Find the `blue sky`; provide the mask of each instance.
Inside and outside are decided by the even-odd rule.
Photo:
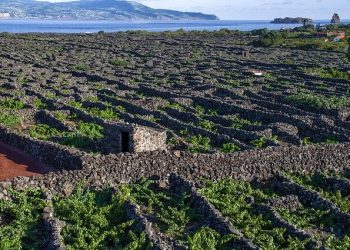
[[[283,17],[290,16],[295,17],[299,16],[306,17],[310,17],[314,19],[330,19],[334,12],[339,13],[340,17],[343,18],[350,19],[350,0],[133,0],[155,8],[164,8],[185,11],[196,11],[215,14],[219,16],[221,19],[232,20],[253,20],[272,19],[275,17]],[[48,0],[51,1],[63,1],[61,0]]]

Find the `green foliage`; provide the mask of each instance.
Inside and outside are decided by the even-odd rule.
[[[28,78],[26,76],[22,75],[21,75],[16,78],[16,82],[20,84],[24,84],[28,82]]]
[[[196,115],[198,115],[200,117],[204,115],[205,115],[206,111],[205,108],[199,105],[196,105],[195,107],[195,111]]]
[[[271,31],[270,32],[263,34],[261,38],[253,43],[256,46],[271,47],[276,46],[282,44],[283,39],[282,38],[281,32]]]
[[[310,137],[306,137],[301,140],[301,144],[304,146],[308,145],[313,144]]]
[[[56,94],[53,92],[48,92],[45,96],[46,98],[51,99],[55,99],[56,98]]]
[[[328,210],[321,210],[308,207],[303,207],[293,211],[286,209],[279,209],[278,212],[286,221],[296,226],[297,228],[305,230],[313,231],[316,239],[319,240],[332,249],[337,249],[337,246],[342,246],[346,242],[346,238],[342,239],[335,236],[341,231],[350,233],[349,229],[341,226],[335,215]],[[319,230],[328,231],[330,230],[334,233],[325,238]]]
[[[231,116],[232,124],[231,126],[236,129],[243,129],[247,126],[261,126],[262,124],[261,122],[255,121],[253,122],[246,119],[241,118],[237,115],[233,115]]]
[[[83,108],[83,104],[80,102],[72,101],[68,101],[68,103],[67,104],[78,109],[82,109]]]
[[[350,210],[350,196],[343,195],[340,190],[328,189],[323,185],[323,181],[324,176],[320,175],[306,176],[308,175],[297,174],[285,173],[286,176],[294,181],[299,184],[304,186],[309,189],[312,190],[319,192],[321,196],[322,196],[330,200],[337,205],[340,209],[341,210],[345,212],[349,212]]]
[[[192,144],[191,145],[189,149],[190,152],[195,153],[206,153],[210,151],[211,147],[210,145],[211,141],[209,137],[204,137],[201,135],[195,135],[197,136],[192,136],[188,138],[188,143]]]
[[[199,250],[206,249],[210,250],[219,249],[230,249],[230,248],[227,244],[232,240],[239,238],[235,235],[233,235],[221,236],[219,233],[212,229],[207,227],[202,227],[201,229],[197,231],[192,235],[188,237],[188,246],[190,250]]]
[[[332,67],[327,67],[325,68],[316,68],[306,69],[305,72],[306,73],[319,76],[323,78],[336,79],[350,80],[350,73],[342,71],[336,68]]]
[[[0,113],[0,124],[2,124],[7,127],[12,128],[17,126],[21,123],[21,119],[18,116],[4,113]]]
[[[305,37],[299,37],[288,39],[284,39],[283,42],[284,46],[295,49],[308,50],[318,50],[335,51],[344,52],[346,44],[347,43],[341,42],[329,42],[324,40],[326,39],[322,38],[316,38],[318,37],[311,38],[307,37],[303,36]]]
[[[112,108],[100,109],[96,107],[92,107],[94,108],[88,108],[87,110],[91,115],[99,117],[106,120],[118,120],[120,119],[118,115]]]
[[[7,217],[8,222],[0,226],[0,249],[40,249],[41,244],[44,236],[39,232],[41,228],[41,215],[42,211],[46,205],[45,200],[44,202],[42,192],[37,190],[28,190],[19,192],[11,190],[10,193],[13,201],[9,201],[0,199],[0,216]],[[0,225],[1,223],[1,217],[0,219]]]
[[[103,127],[97,124],[91,123],[79,123],[77,127],[77,129],[78,133],[82,135],[91,139],[99,139],[103,138],[103,134],[104,130]]]
[[[200,229],[192,235],[188,233],[197,227],[195,226],[201,224],[199,223],[205,219],[198,212],[192,208],[192,200],[189,194],[185,193],[171,193],[166,190],[152,190],[153,181],[143,180],[139,183],[128,187],[128,190],[123,192],[125,197],[131,196],[131,199],[142,207],[143,207],[147,214],[153,217],[155,216],[155,222],[153,225],[156,229],[179,242],[185,245],[188,245],[190,249],[202,249],[201,246],[210,246],[212,244],[218,247],[228,242],[234,236],[227,236],[223,237],[213,230],[208,228],[202,228]],[[215,249],[206,247],[203,249]]]
[[[313,140],[309,137],[306,137],[301,140],[301,143],[303,146],[315,144],[337,144],[339,143],[336,139],[331,137],[332,138],[328,138],[322,141],[317,142],[311,141]]]
[[[60,134],[58,130],[49,126],[45,124],[39,124],[35,126],[30,128],[28,132],[30,136],[37,139],[46,140],[50,139],[52,137],[57,136]]]
[[[260,29],[252,30],[251,33],[253,36],[266,36],[269,32],[270,31],[266,28],[262,29]]]
[[[38,98],[37,97],[34,101],[34,107],[38,109],[46,109],[48,106],[45,102]]]
[[[217,129],[215,123],[211,122],[213,121],[205,120],[201,120],[203,121],[200,121],[198,125],[202,128],[213,132],[217,132]]]
[[[68,115],[60,111],[58,111],[54,113],[54,117],[59,120],[61,121],[65,121],[63,120],[67,119]]]
[[[130,62],[126,60],[118,58],[112,60],[110,60],[109,63],[114,66],[121,67],[126,67],[130,65]]]
[[[58,142],[63,145],[74,147],[82,149],[88,149],[91,145],[92,140],[102,139],[104,136],[104,130],[102,126],[92,123],[87,123],[79,122],[76,128],[76,131],[70,132],[66,132],[60,131],[45,124],[39,124],[33,127],[28,130],[28,134],[32,137],[38,139],[44,140],[48,140],[53,137],[59,137],[61,138]]]
[[[348,47],[347,56],[350,62],[350,37],[348,40]]]
[[[255,204],[260,204],[265,203],[267,199],[273,198],[275,194],[262,191],[253,187],[248,183],[241,181],[236,181],[228,179],[216,183],[208,182],[200,192],[226,216],[230,219],[234,227],[241,231],[246,237],[252,240],[255,244],[263,249],[269,250],[272,249],[304,249],[308,241],[300,241],[287,233],[285,228],[276,227],[268,218],[256,212],[254,208],[254,204],[248,203],[248,197],[252,197]]]
[[[99,100],[100,99],[96,96],[88,96],[84,99],[87,101],[92,102],[98,102]]]
[[[120,105],[116,106],[115,108],[121,112],[126,112],[127,111],[126,108]]]
[[[272,141],[276,142],[278,140],[277,136],[267,137],[263,136],[258,139],[251,141],[250,143],[256,147],[257,148],[261,148],[266,147],[264,146],[268,143],[266,142]]]
[[[325,246],[329,248],[329,249],[342,250],[346,249],[350,249],[350,236],[348,235],[347,235],[341,240],[337,239],[335,236],[329,237],[325,242]]]
[[[350,105],[350,102],[347,97],[343,96],[339,97],[340,96],[333,96],[327,97],[329,96],[320,95],[309,93],[299,93],[297,94],[288,96],[286,99],[289,103],[290,102],[294,103],[298,105],[305,106],[303,105],[310,106],[315,108],[334,109],[338,109],[346,107]]]
[[[156,123],[160,121],[160,119],[155,117],[152,115],[148,116],[145,118],[145,119],[151,122]]]
[[[105,190],[101,192],[96,192],[85,190],[80,187],[68,198],[54,198],[54,204],[55,212],[57,217],[68,222],[62,233],[65,243],[69,249],[144,249],[148,249],[149,245],[144,234],[137,234],[134,230],[133,221],[127,220],[123,207],[124,201],[118,194],[111,199],[112,194],[110,190]]]
[[[86,149],[90,146],[91,142],[91,140],[90,139],[80,135],[74,135],[74,134],[62,138],[59,142],[62,145],[73,147],[81,149]]]
[[[20,110],[24,108],[25,104],[20,100],[13,99],[7,98],[6,99],[0,100],[0,108],[12,110]]]
[[[233,143],[225,143],[224,145],[223,143],[221,150],[220,148],[220,152],[225,153],[232,153],[240,150],[240,147],[236,145]]]
[[[179,111],[184,112],[185,110],[180,104],[176,103],[170,103],[166,104],[163,108],[164,109],[169,108],[174,109]]]
[[[214,116],[218,114],[217,111],[218,110],[214,110],[211,109],[207,110],[208,115]]]
[[[209,228],[202,228],[201,230],[197,232],[191,237],[189,237],[189,249],[193,250],[212,249],[216,249],[216,248],[218,244],[217,240],[220,236],[217,232]]]
[[[80,64],[76,65],[74,69],[77,71],[88,71],[90,69],[89,65],[85,64]]]
[[[91,147],[92,140],[96,140],[104,138],[104,130],[102,126],[92,123],[84,123],[80,123],[79,122],[75,132],[71,133],[62,133],[63,138],[61,139],[59,143],[63,145],[69,146],[81,149],[88,149],[90,145]]]

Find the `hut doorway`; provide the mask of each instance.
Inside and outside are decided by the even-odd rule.
[[[130,136],[128,132],[121,132],[121,151],[124,152],[130,152]]]

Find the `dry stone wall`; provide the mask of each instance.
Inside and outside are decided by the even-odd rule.
[[[173,172],[192,180],[198,184],[204,179],[217,180],[223,179],[228,177],[250,181],[257,179],[261,180],[270,178],[280,171],[287,171],[309,173],[328,170],[342,171],[350,165],[350,144],[324,145],[313,145],[301,147],[292,146],[282,147],[272,147],[261,150],[254,150],[244,151],[232,154],[192,154],[180,151],[160,151],[146,152],[134,154],[128,153],[105,155],[89,155],[50,143],[31,139],[27,137],[14,134],[5,129],[0,129],[1,140],[30,154],[42,161],[62,171],[39,176],[27,177],[17,177],[13,180],[0,183],[0,189],[4,190],[10,187],[17,189],[32,187],[38,187],[50,190],[54,193],[69,195],[73,190],[76,184],[83,181],[94,187],[101,188],[107,186],[112,186],[122,183],[134,182],[143,177],[164,177]]]
[[[6,128],[0,125],[0,141],[16,148],[25,152],[32,156],[39,161],[59,170],[67,169],[66,170],[82,169],[82,158],[84,154],[78,150],[73,148],[70,148],[53,143],[34,139],[29,137],[25,135],[17,134]]]

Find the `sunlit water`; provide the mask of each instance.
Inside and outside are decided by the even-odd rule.
[[[133,30],[162,31],[174,31],[182,28],[186,30],[218,30],[224,28],[232,30],[236,30],[247,31],[256,29],[267,28],[273,30],[284,28],[293,28],[301,25],[299,24],[272,24],[268,21],[63,21],[41,20],[0,20],[0,32],[16,32],[21,33],[34,32],[57,33],[92,33],[100,31],[111,32]],[[315,22],[323,24],[329,23],[329,20],[325,21],[321,21]]]

